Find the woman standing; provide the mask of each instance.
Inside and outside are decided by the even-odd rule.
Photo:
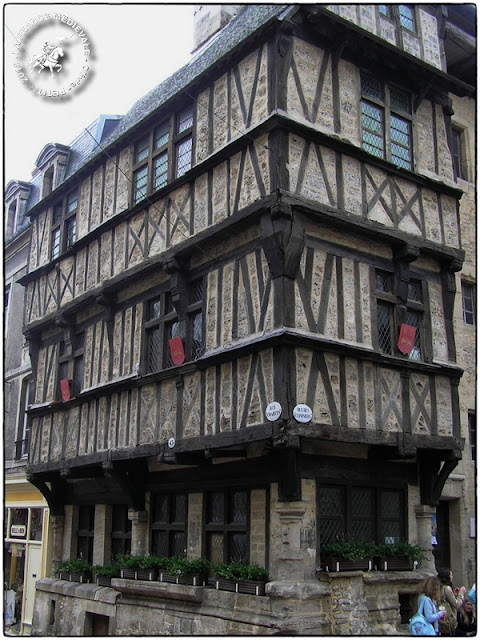
[[[439,600],[441,592],[441,585],[437,576],[429,576],[421,585],[419,592],[419,609],[423,601],[423,614],[427,621],[432,624],[437,635],[439,635],[439,622],[445,615],[445,611],[437,611],[437,604]]]
[[[451,570],[447,569],[443,569],[438,572],[438,577],[441,584],[441,594],[439,603],[446,608],[446,617],[440,624],[440,632],[442,636],[451,636],[455,635],[455,630],[457,626],[457,612],[464,600],[466,589],[463,585],[460,589],[453,589],[453,575]]]

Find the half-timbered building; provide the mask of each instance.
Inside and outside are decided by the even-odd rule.
[[[94,564],[108,562],[115,553],[200,556],[214,562],[242,561],[267,567],[270,579],[265,597],[226,593],[204,587],[154,586],[118,579],[113,588],[68,585],[52,578],[37,583],[36,629],[47,635],[78,635],[100,629],[119,635],[290,633],[312,634],[391,633],[408,618],[417,582],[435,567],[432,545],[432,519],[464,451],[465,420],[458,394],[463,371],[456,358],[455,316],[458,276],[464,261],[460,216],[464,193],[455,170],[452,99],[463,105],[470,128],[474,91],[471,78],[448,72],[448,6],[422,5],[238,5],[197,7],[197,50],[186,66],[138,101],[130,112],[99,134],[92,127],[81,134],[77,155],[64,145],[48,145],[39,158],[40,192],[30,207],[31,243],[25,286],[25,326],[37,385],[30,411],[29,481],[46,496],[53,525],[53,560],[84,557]],[[340,537],[382,542],[406,539],[422,548],[425,559],[419,570],[386,576],[383,572],[329,573],[321,563],[321,545]],[[466,537],[463,526],[473,514],[473,500],[450,526],[452,537]],[[456,546],[458,569],[467,581],[465,569],[473,541]]]

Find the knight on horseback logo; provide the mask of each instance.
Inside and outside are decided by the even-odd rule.
[[[43,46],[42,53],[36,54],[33,55],[27,66],[32,65],[31,73],[37,66],[39,67],[38,72],[39,73],[44,69],[50,69],[52,76],[55,68],[58,74],[62,69],[62,65],[57,61],[65,55],[61,44],[65,38],[56,38],[58,42],[52,41],[46,41]]]

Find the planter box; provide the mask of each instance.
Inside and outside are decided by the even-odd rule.
[[[341,558],[330,557],[323,559],[322,565],[325,571],[335,572],[344,571],[351,571],[355,570],[370,571],[373,565],[373,558],[366,558],[353,561]]]
[[[95,575],[95,583],[99,586],[106,586],[110,587],[112,578],[107,576],[99,575]]]
[[[125,579],[144,580],[152,581],[157,579],[158,573],[158,569],[147,569],[123,567],[120,570],[120,577]]]
[[[244,593],[252,595],[265,595],[265,582],[261,581],[249,580],[242,580],[238,582],[238,593]]]
[[[224,590],[238,593],[242,593],[252,595],[265,595],[265,582],[261,581],[247,580],[232,580],[219,577],[215,577],[215,588],[219,590]]]
[[[238,592],[238,582],[234,580],[220,577],[215,577],[215,588],[218,590],[225,590],[233,592]]]
[[[158,580],[164,582],[196,586],[204,586],[208,580],[208,576],[202,573],[189,573],[177,575],[176,574],[172,574],[166,571],[160,570],[158,576]]]
[[[406,557],[383,557],[375,559],[375,563],[378,570],[384,571],[401,570],[413,570],[413,563]]]
[[[73,582],[86,583],[90,583],[92,580],[92,574],[84,572],[80,573],[76,573],[60,572],[59,575],[59,579]]]

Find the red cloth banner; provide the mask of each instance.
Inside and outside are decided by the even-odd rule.
[[[398,347],[399,351],[405,355],[411,352],[413,348],[415,340],[416,331],[416,327],[406,324],[401,324],[398,342]]]
[[[169,340],[169,347],[173,363],[176,365],[182,364],[185,360],[185,356],[182,338],[180,337],[176,337]]]
[[[63,401],[65,401],[69,400],[71,396],[70,389],[70,384],[69,379],[64,379],[60,380],[60,388]]]

